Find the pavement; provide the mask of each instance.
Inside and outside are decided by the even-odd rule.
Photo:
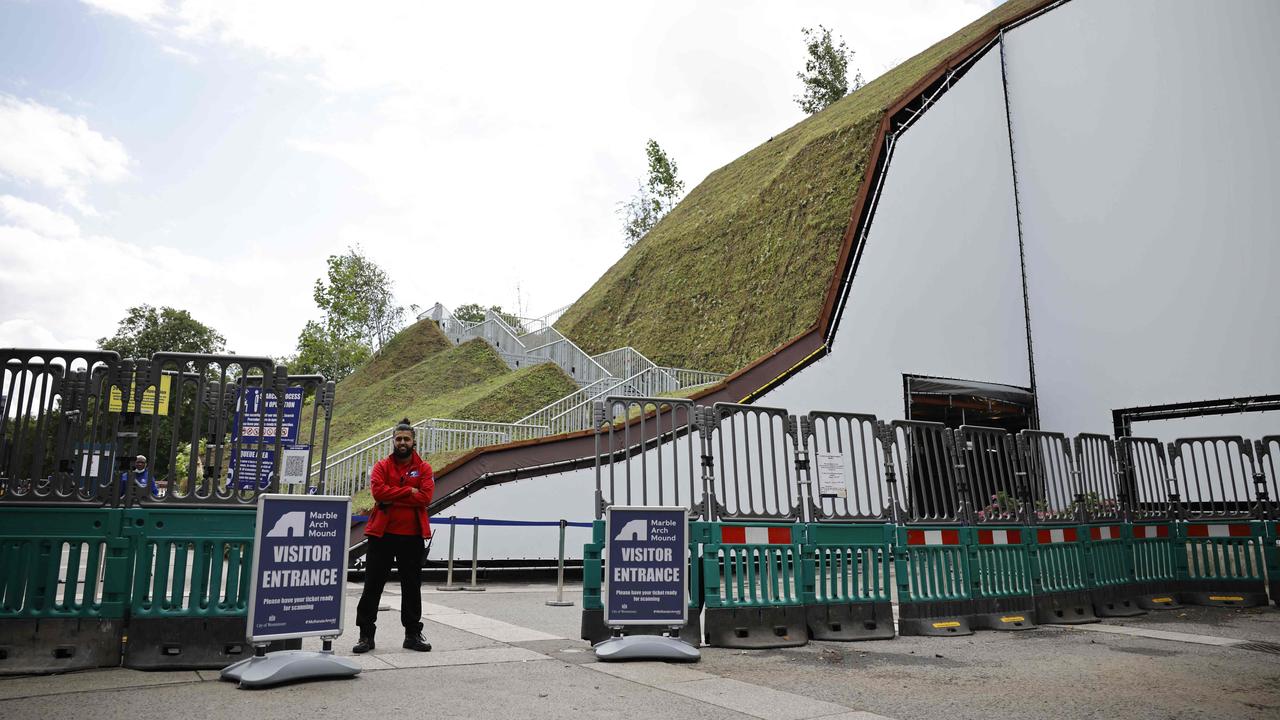
[[[857,643],[813,642],[801,648],[750,651],[704,647],[699,664],[600,663],[578,634],[581,608],[579,587],[565,588],[570,607],[547,606],[557,596],[552,584],[488,584],[483,592],[442,592],[424,585],[425,634],[435,648],[428,654],[400,649],[399,589],[391,583],[384,596],[376,651],[353,657],[355,605],[362,585],[348,584],[347,633],[334,644],[338,654],[355,658],[364,670],[356,678],[308,682],[248,691],[220,679],[217,670],[148,672],[116,668],[55,675],[0,678],[0,719],[60,717],[182,720],[307,717],[556,718],[757,718],[761,720],[842,720],[1022,717],[1085,718],[1280,718],[1280,609],[1188,608],[1082,626],[1052,626],[1017,632],[984,632],[957,638],[909,638]],[[319,639],[306,639],[305,649],[320,649]]]

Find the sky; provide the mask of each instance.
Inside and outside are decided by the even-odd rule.
[[[646,174],[645,142],[652,137],[675,159],[686,188],[805,117],[795,103],[806,53],[801,28],[825,25],[857,52],[852,63],[868,81],[991,10],[995,0],[918,0],[462,3],[233,0],[0,0],[0,347],[92,348],[113,333],[129,307],[145,303],[184,309],[225,336],[228,350],[247,355],[288,356],[306,320],[320,318],[311,293],[329,257],[355,247],[388,272],[400,305],[479,303],[538,317],[573,302],[625,252],[618,208]]]

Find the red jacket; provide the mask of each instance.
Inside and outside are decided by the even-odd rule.
[[[429,521],[426,508],[432,500],[435,486],[432,469],[415,451],[411,453],[409,461],[402,465],[398,464],[393,455],[380,460],[371,471],[371,490],[375,503],[365,529],[365,536],[382,537],[393,526],[407,521],[411,522],[415,513],[423,537],[430,537]],[[383,504],[390,506],[384,510]],[[413,493],[415,487],[419,492]]]

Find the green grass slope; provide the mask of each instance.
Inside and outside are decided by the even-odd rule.
[[[361,387],[347,388],[345,381],[338,386],[335,397],[330,446],[337,450],[387,428],[405,416],[415,422],[438,413],[431,411],[462,406],[449,404],[445,399],[476,388],[511,372],[495,350],[482,340],[476,339],[429,356],[424,360]]]
[[[576,391],[579,387],[559,366],[552,363],[545,363],[517,371],[505,377],[484,395],[459,409],[457,417],[466,419],[508,423],[513,422]]]
[[[512,422],[576,390],[575,382],[556,365],[547,363],[512,372],[493,348],[482,340],[476,339],[429,356],[421,362],[393,373],[364,387],[346,388],[345,382],[338,387],[330,436],[330,451],[335,452],[391,426],[405,416],[415,422],[434,417],[503,422]]]
[[[1041,0],[1011,0],[824,110],[777,135],[706,178],[646,236],[601,277],[555,325],[590,354],[630,344],[659,364],[732,372],[811,326],[819,316],[883,111],[933,69],[978,36],[1037,5]]]
[[[342,381],[338,387],[338,397],[353,393],[356,389],[366,387],[423,361],[436,353],[448,350],[454,345],[432,320],[421,320],[401,331],[382,348],[380,352]]]

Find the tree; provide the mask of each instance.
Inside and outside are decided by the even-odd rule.
[[[288,364],[291,374],[320,374],[336,382],[345,378],[372,356],[371,351],[355,337],[343,334],[319,322],[309,320],[298,338],[298,353]]]
[[[483,306],[477,303],[467,303],[456,308],[452,313],[454,318],[459,321],[470,324],[482,323],[487,317],[487,311]],[[519,315],[505,311],[500,305],[492,305],[487,309],[494,312],[512,328],[518,335],[524,334],[525,329]]]
[[[831,31],[820,24],[817,31],[810,28],[802,28],[808,54],[804,72],[797,73],[797,78],[804,82],[804,94],[793,98],[805,113],[813,114],[827,107],[842,98],[852,90],[862,87],[863,81],[860,70],[855,70],[852,89],[849,87],[848,66],[854,55],[842,38],[838,43],[833,42]]]
[[[395,304],[390,278],[378,265],[364,256],[358,248],[349,248],[346,255],[328,257],[326,278],[316,279],[313,290],[313,299],[324,315],[320,321],[308,321],[298,339],[298,353],[290,370],[303,373],[320,373],[335,381],[343,379],[376,352],[402,328],[404,323],[404,308]]]
[[[626,248],[632,247],[654,227],[678,202],[684,190],[684,184],[678,177],[678,166],[652,138],[646,143],[646,154],[648,162],[648,172],[646,181],[638,184],[636,194],[629,200],[620,204],[619,213],[623,218],[623,228]]]
[[[349,248],[346,255],[328,257],[327,285],[324,279],[316,279],[312,296],[318,307],[325,312],[326,324],[339,328],[343,333],[355,336],[371,351],[376,352],[404,326],[404,308],[395,304],[391,280],[385,271],[362,254],[359,248]]]
[[[214,329],[196,320],[185,310],[180,310],[165,306],[158,310],[150,305],[144,304],[127,309],[127,315],[119,323],[116,333],[110,338],[100,338],[97,343],[101,349],[115,351],[125,358],[146,359],[160,351],[215,354],[224,351],[225,338]]]
[[[457,307],[452,313],[454,318],[461,322],[472,324],[478,323],[484,321],[485,317],[485,310],[483,306],[477,303],[468,303]]]

